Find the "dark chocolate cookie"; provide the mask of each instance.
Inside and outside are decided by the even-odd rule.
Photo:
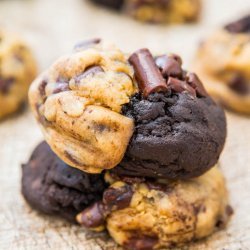
[[[74,223],[76,214],[94,202],[101,199],[103,191],[105,188],[105,183],[102,175],[94,175],[85,173],[69,166],[59,159],[51,150],[47,143],[42,142],[33,152],[28,163],[22,166],[22,193],[29,204],[36,209],[47,214],[58,215]]]
[[[134,119],[135,125],[135,130],[124,158],[120,164],[112,170],[115,174],[122,175],[159,178],[182,179],[197,177],[203,174],[216,164],[225,143],[226,131],[226,122],[224,112],[207,94],[198,78],[195,74],[186,72],[181,69],[181,62],[180,58],[174,55],[157,58],[155,63],[148,50],[144,49],[135,53],[130,57],[130,61],[135,70],[135,74],[140,89],[140,93],[135,95],[128,104],[123,107],[123,114]]]

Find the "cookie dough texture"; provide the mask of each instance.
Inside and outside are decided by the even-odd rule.
[[[201,44],[198,50],[194,64],[194,69],[199,75],[203,81],[208,92],[217,100],[227,107],[240,113],[250,114],[250,63],[249,59],[250,53],[250,33],[245,30],[235,32],[226,28],[220,29],[209,37]],[[248,16],[248,20],[244,19],[237,22],[239,27],[240,27],[242,21],[250,23],[250,19]],[[231,27],[231,25],[227,27]]]
[[[27,96],[29,86],[32,80],[35,78],[37,70],[35,60],[30,50],[24,42],[14,35],[5,31],[0,30],[0,119],[16,111],[21,107]]]
[[[70,167],[59,159],[52,151],[46,142],[41,142],[34,151],[28,163],[23,165],[22,170],[22,193],[29,204],[34,208],[46,214],[57,215],[75,223],[75,215],[91,204],[91,203],[101,199],[102,193],[105,188],[103,177],[100,175],[91,175]]]
[[[159,23],[175,23],[192,22],[198,19],[201,7],[201,3],[200,0],[148,0],[144,1],[140,0],[92,0],[92,1],[100,4],[105,5],[114,9],[121,10],[135,18],[139,20],[144,22]]]
[[[125,106],[123,111],[128,117],[132,117],[135,121],[135,131],[129,145],[125,156],[122,161],[112,172],[122,175],[159,178],[180,179],[186,179],[200,176],[207,171],[217,163],[225,142],[226,134],[226,121],[224,111],[209,97],[193,98],[186,93],[167,94],[157,93],[152,95],[146,100],[137,95],[132,98],[130,103]]]
[[[133,194],[129,207],[119,210],[114,210],[107,218],[107,228],[110,234],[115,241],[127,249],[141,250],[148,249],[156,249],[181,246],[188,242],[200,239],[209,235],[219,228],[224,227],[233,211],[228,204],[228,197],[224,179],[220,171],[215,167],[199,178],[183,181],[172,182],[162,181],[155,183],[145,182],[132,184]],[[110,186],[116,189],[121,188],[122,184],[115,182]],[[122,185],[131,185],[124,183]]]
[[[130,96],[137,92],[132,80],[133,71],[127,62],[126,57],[122,52],[113,46],[101,43],[84,47],[69,55],[62,57],[50,67],[48,71],[35,80],[30,89],[29,94],[30,103],[35,114],[44,132],[45,138],[48,143],[59,157],[68,164],[87,172],[92,173],[99,173],[105,169],[109,169],[117,165],[123,157],[130,139],[133,133],[134,124],[132,119],[121,114],[122,105],[129,102]]]

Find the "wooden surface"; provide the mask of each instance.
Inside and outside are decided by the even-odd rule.
[[[186,67],[190,65],[196,46],[202,37],[209,34],[215,27],[245,12],[250,9],[250,0],[205,0],[205,9],[200,24],[191,26],[175,26],[169,27],[163,26],[143,25],[134,21],[111,12],[99,9],[82,0],[6,0],[0,2],[0,25],[19,33],[29,42],[37,57],[41,70],[45,69],[56,58],[62,54],[70,51],[74,43],[82,38],[97,37],[102,37],[118,44],[123,50],[132,51],[141,47],[148,47],[157,53],[169,51],[181,54],[184,59]],[[97,235],[86,232],[81,228],[68,224],[61,220],[42,215],[32,210],[25,202],[20,193],[20,164],[26,161],[35,145],[42,140],[42,136],[29,110],[27,110],[0,123],[0,194],[1,198],[0,207],[0,249],[57,249],[112,250],[116,248],[105,234]],[[221,166],[227,180],[232,205],[236,211],[227,229],[217,233],[208,239],[186,248],[197,250],[209,249],[214,250],[246,250],[250,249],[250,118],[242,117],[228,112],[228,138],[225,149],[221,157]]]

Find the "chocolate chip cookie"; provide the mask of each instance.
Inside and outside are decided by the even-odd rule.
[[[116,177],[105,176],[112,185],[103,193],[103,199],[85,210],[77,216],[77,221],[82,225],[88,228],[95,229],[105,225],[111,236],[117,243],[128,249],[140,250],[145,249],[165,249],[171,247],[178,247],[192,241],[198,240],[207,236],[226,225],[232,213],[232,209],[228,204],[228,197],[224,179],[217,167],[214,167],[204,175],[187,181],[147,180],[139,178],[126,178],[120,179]]]
[[[222,104],[232,110],[246,114],[250,114],[250,65],[249,61],[250,51],[250,15],[227,25],[213,34],[201,44],[198,50],[194,65],[194,69],[199,75],[204,82],[206,88],[211,95]]]
[[[25,100],[27,96],[28,88],[31,82],[35,77],[37,72],[35,60],[30,50],[24,42],[14,35],[0,29],[0,119],[8,115],[17,111],[21,107]]]
[[[61,58],[55,63],[32,84],[29,93],[30,104],[44,132],[46,140],[58,156],[69,165],[90,173],[99,173],[105,169],[109,169],[115,167],[122,159],[126,150],[130,139],[133,133],[134,125],[133,119],[122,115],[121,111],[123,104],[128,103],[131,96],[138,90],[133,81],[133,69],[129,64],[124,53],[112,45],[105,44],[98,39],[90,40],[78,44],[72,54]]]
[[[22,166],[22,191],[23,195],[29,204],[34,208],[46,214],[57,215],[70,221],[76,223],[75,215],[94,202],[101,199],[104,190],[106,186],[102,175],[93,175],[85,173],[69,166],[59,159],[52,151],[46,142],[41,142],[37,147],[32,154],[28,163]]]
[[[144,22],[159,23],[175,23],[192,22],[197,21],[200,13],[201,5],[201,0],[154,0],[156,1],[148,0],[91,0],[94,2],[126,13],[134,18]]]

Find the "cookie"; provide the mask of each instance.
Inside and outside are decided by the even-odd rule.
[[[29,86],[32,80],[35,78],[37,70],[35,60],[30,50],[26,44],[14,35],[0,29],[0,119],[10,114],[15,112],[20,109],[25,100],[27,96]]]
[[[43,142],[38,145],[32,154],[28,163],[22,166],[22,193],[27,202],[34,208],[44,213],[52,215],[56,215],[75,223],[76,222],[75,217],[77,213],[78,213],[94,202],[100,199],[106,186],[102,175],[93,175],[85,173],[69,166],[59,159],[52,151],[46,142]]]
[[[213,167],[209,172],[199,177],[186,181],[174,181],[160,180],[154,181],[126,178],[119,180],[108,177],[112,184],[103,194],[103,200],[92,205],[77,216],[77,221],[82,225],[88,228],[94,229],[99,227],[105,225],[112,238],[120,245],[127,249],[139,250],[150,249],[165,249],[171,247],[178,247],[184,245],[189,242],[204,238],[219,229],[224,227],[232,214],[232,209],[228,204],[228,197],[224,179],[217,167]]]
[[[226,134],[226,122],[223,110],[213,102],[206,92],[197,75],[183,70],[181,58],[176,55],[165,55],[154,57],[148,49],[142,49],[129,56],[114,47],[107,47],[97,39],[90,42],[79,43],[75,48],[75,53],[60,59],[45,73],[32,84],[29,94],[31,106],[44,132],[45,138],[56,154],[69,165],[90,173],[99,173],[105,170],[113,168],[115,173],[122,175],[159,178],[182,179],[196,177],[204,173],[217,162],[224,145]]]
[[[145,22],[156,23],[177,23],[192,22],[197,21],[200,13],[201,5],[200,0],[154,0],[156,1],[148,0],[144,1],[138,0],[92,0],[93,2],[109,7],[113,9],[119,10],[124,12],[138,20]]]
[[[248,59],[250,55],[250,16],[247,16],[237,21],[229,24],[217,31],[205,40],[200,46],[197,53],[194,64],[194,69],[199,75],[204,82],[207,90],[216,100],[229,109],[245,114],[250,114],[250,64]]]
[[[129,104],[124,105],[123,110],[123,114],[133,119],[135,123],[135,127],[134,132],[127,149],[125,156],[120,164],[111,171],[120,175],[138,176],[158,178],[181,179],[186,179],[200,176],[216,164],[223,148],[226,135],[226,124],[224,112],[207,94],[202,84],[196,74],[184,71],[181,67],[181,59],[175,55],[166,55],[155,58],[155,65],[151,58],[149,63],[149,51],[144,49],[138,51],[131,56],[130,60],[135,70],[135,76],[139,85],[140,93],[133,96],[130,100]],[[162,90],[158,93],[156,88],[160,86],[164,89],[164,80],[168,90]],[[157,73],[156,65],[160,69]],[[138,62],[134,58],[140,58]]]
[[[114,167],[120,162],[123,157],[130,139],[133,133],[134,123],[132,119],[120,114],[123,104],[128,103],[130,98],[136,91],[136,87],[132,81],[133,71],[127,60],[126,56],[118,49],[111,45],[105,45],[97,39],[90,41],[82,42],[75,47],[74,53],[61,58],[55,63],[32,84],[29,93],[30,104],[39,122],[42,126],[46,140],[58,156],[69,165],[91,173],[99,173],[105,169],[109,169]]]

